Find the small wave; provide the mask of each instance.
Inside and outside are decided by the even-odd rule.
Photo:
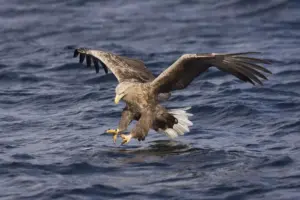
[[[1,122],[15,122],[20,120],[22,119],[15,116],[7,115],[2,116],[4,117],[0,117]]]
[[[30,103],[30,104],[34,103],[38,105],[49,105],[49,103],[50,101],[52,106],[53,105],[59,103],[71,102],[74,101],[74,97],[71,95],[62,95],[62,93],[56,93],[54,94],[48,93],[46,94],[37,94],[30,97],[23,101],[23,103]]]
[[[67,45],[62,49],[67,50],[74,50],[79,47],[76,45]]]
[[[78,70],[78,68],[83,68],[83,65],[79,63],[67,63],[69,64],[64,64],[59,66],[55,66],[46,70],[51,71],[62,71],[69,70],[67,71],[74,70]]]
[[[298,94],[299,96],[299,93],[297,93],[297,89],[299,89],[300,85],[300,81],[289,81],[291,82],[287,82],[274,85],[273,84],[272,88],[278,89],[276,88],[281,89],[284,91],[279,91],[283,93],[285,92],[285,90],[290,91],[288,90],[293,90],[295,94]]]
[[[205,113],[212,114],[216,112],[220,109],[221,109],[221,107],[210,105],[195,105],[197,106],[192,106],[191,111],[193,113]]]
[[[235,105],[227,109],[231,110],[232,113],[237,114],[241,113],[242,115],[246,115],[252,113],[250,114],[254,113],[258,113],[259,111],[255,109],[248,106],[249,105],[245,105],[237,104],[239,105]]]
[[[275,74],[278,76],[292,75],[295,76],[293,75],[298,76],[300,75],[300,70],[285,70],[277,73]]]
[[[260,145],[258,144],[247,144],[246,147],[248,148],[252,148],[250,149],[254,148],[255,149],[260,147]]]
[[[165,155],[172,154],[186,153],[189,152],[196,151],[199,149],[195,148],[194,148],[189,145],[174,141],[166,140],[159,140],[152,142],[148,148],[144,150],[154,154],[155,152],[163,155],[164,153]]]
[[[0,148],[9,149],[13,149],[19,147],[16,145],[8,144],[0,143]]]
[[[11,83],[11,82],[20,80],[20,76],[19,73],[15,72],[7,71],[3,71],[1,72],[0,73],[0,81],[3,82]]]
[[[208,191],[207,189],[207,194],[211,195],[215,195],[224,194],[225,191],[226,193],[229,192],[240,190],[240,187],[236,187],[222,184],[209,189]]]
[[[251,195],[256,195],[264,193],[266,193],[272,190],[271,188],[262,188],[261,186],[257,186],[254,188],[249,190],[244,194]]]
[[[241,94],[243,91],[242,89],[236,88],[229,88],[228,90],[227,86],[230,85],[232,85],[232,82],[227,82],[225,83],[220,85],[221,87],[220,86],[219,91],[223,93],[222,94],[227,96],[228,94],[233,95]],[[226,88],[223,88],[222,86],[226,86]]]
[[[278,101],[277,99],[273,98],[268,98],[274,96],[274,94],[278,95],[289,96],[295,96],[299,97],[300,95],[300,93],[297,93],[297,90],[295,90],[295,87],[300,85],[299,84],[298,82],[293,82],[291,83],[285,83],[277,84],[270,86],[270,88],[265,87],[263,88],[250,88],[243,90],[246,92],[250,92],[256,94],[254,97],[249,97],[252,99],[262,100],[271,101],[269,102],[274,101],[272,102]],[[260,97],[255,97],[255,96],[259,96]],[[258,95],[261,94],[260,96]]]
[[[164,184],[163,185],[167,184],[171,186],[171,185],[180,183],[181,181],[183,185],[186,181],[190,181],[193,179],[190,177],[178,177],[176,178],[170,178],[162,180],[157,180],[143,184],[146,186],[155,184],[156,185],[160,185]]]
[[[20,64],[19,67],[21,70],[28,69],[42,69],[44,66],[41,64],[26,62],[24,62]]]
[[[233,104],[235,105],[226,106],[226,107],[219,110],[218,111],[216,117],[218,120],[223,119],[233,120],[232,121],[233,123],[236,119],[236,117],[240,117],[239,116],[244,118],[248,116],[253,116],[261,112],[255,108],[251,107],[247,105],[237,104]],[[225,124],[228,124],[228,121],[226,121]]]
[[[98,100],[99,98],[99,92],[90,92],[83,94],[79,97],[76,97],[77,102],[78,101],[91,100]]]
[[[269,4],[263,3],[258,7],[254,7],[254,9],[246,9],[248,10],[244,12],[237,16],[242,17],[261,16],[267,13],[276,12],[274,11],[279,10],[284,8],[287,6],[288,0],[276,0],[278,1],[273,1]],[[241,4],[241,6],[245,7],[245,4],[243,0],[240,0]]]
[[[300,178],[300,174],[297,174],[297,172],[293,172],[295,173],[291,175],[288,175],[281,178],[284,179],[294,179],[299,180]]]
[[[47,79],[44,77],[39,77],[33,74],[27,73],[22,73],[7,71],[3,71],[1,72],[0,73],[0,82],[1,82],[5,83],[10,84],[14,82],[16,82],[29,83],[27,84],[41,82]]]
[[[282,167],[292,164],[290,163],[293,163],[293,159],[288,156],[283,156],[283,157],[272,159],[268,158],[264,159],[262,163],[255,167],[256,168],[275,167],[273,168]]]
[[[95,75],[95,77],[88,79],[83,82],[86,84],[104,84],[106,82],[116,81],[115,82],[117,85],[117,80],[115,76],[111,73],[108,74],[98,76],[100,75],[96,74],[98,75]]]
[[[0,69],[3,69],[8,67],[8,65],[0,64]]]
[[[15,91],[7,90],[3,90],[3,92],[0,92],[0,95],[4,96],[5,95],[13,97],[29,96],[35,95],[35,93],[31,92],[27,92],[23,90],[13,90]]]
[[[148,196],[149,196],[150,200],[152,196],[152,198],[159,197],[165,197],[166,195],[147,194],[147,193],[133,191],[122,189],[106,184],[93,184],[93,185],[86,187],[76,187],[72,189],[53,188],[44,190],[44,191],[30,197],[35,199],[39,197],[44,197],[46,196],[51,198],[52,199],[62,198],[64,199],[69,197],[73,197],[71,199],[75,196],[79,197],[82,196],[88,196],[93,199],[103,199],[101,198],[108,199],[122,199],[126,198],[135,199],[142,199]]]
[[[289,146],[285,146],[279,145],[281,146],[276,146],[268,148],[268,150],[275,151],[279,151],[291,148]]]
[[[77,188],[69,190],[67,193],[72,194],[82,195],[83,194],[89,194],[89,195],[93,194],[97,194],[103,196],[103,195],[114,196],[113,194],[121,192],[119,191],[121,190],[115,187],[103,184],[96,184],[86,188]]]
[[[116,167],[102,167],[93,165],[86,162],[73,163],[68,165],[62,165],[61,163],[51,164],[34,164],[27,162],[13,161],[15,162],[4,163],[0,164],[0,169],[9,169],[11,170],[16,169],[20,170],[24,169],[27,170],[40,171],[44,171],[52,173],[65,175],[72,174],[91,174],[99,172],[100,173],[106,173],[110,172],[117,171],[120,169]],[[31,156],[29,156],[30,158],[31,160]]]
[[[46,80],[48,79],[44,77],[40,77],[33,75],[23,75],[20,77],[20,81],[24,83],[24,82],[29,83],[36,83],[41,82]]]
[[[170,165],[166,163],[151,161],[153,162],[146,162],[143,160],[138,160],[137,162],[131,161],[130,163],[132,168],[137,167],[135,168],[141,169],[147,167],[147,168],[149,167],[153,168],[151,167],[169,167]]]
[[[86,162],[81,162],[79,163],[73,163],[69,165],[63,166],[57,166],[55,171],[60,174],[79,174],[94,173],[99,172],[103,173],[117,171],[120,169],[116,167],[102,167],[93,165]]]
[[[220,10],[229,9],[235,9],[235,12],[237,12],[237,17],[251,17],[255,16],[255,17],[264,15],[271,12],[281,9],[285,8],[287,6],[288,0],[281,0],[266,2],[262,2],[258,1],[253,3],[253,1],[243,0],[236,0],[232,1],[229,1],[217,3],[215,7]]]
[[[277,126],[277,130],[271,135],[274,136],[279,137],[287,135],[294,133],[298,133],[300,129],[300,122],[299,120],[296,120],[292,121],[288,121],[283,123],[282,122],[278,128]]]
[[[34,157],[28,154],[24,153],[22,154],[16,154],[12,155],[13,158],[19,160],[29,160],[34,159]]]
[[[300,108],[300,103],[298,102],[281,102],[274,105],[280,109],[291,109],[298,110],[296,109]]]
[[[202,79],[208,79],[217,78],[221,78],[227,75],[227,74],[219,70],[218,71],[216,70],[211,70],[209,71],[204,74],[203,73]]]

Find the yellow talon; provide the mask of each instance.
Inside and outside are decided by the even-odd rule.
[[[121,144],[122,144],[122,145],[127,143],[131,140],[132,136],[131,134],[126,134],[128,135],[122,134],[120,136],[122,139],[123,140]]]
[[[119,129],[108,129],[106,132],[106,133],[113,134],[113,142],[116,143],[117,137],[119,133]]]
[[[119,130],[120,129],[109,129],[105,132],[107,133],[114,134],[118,134]]]

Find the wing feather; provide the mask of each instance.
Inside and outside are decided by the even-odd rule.
[[[262,85],[262,83],[251,71],[236,64],[230,63],[226,61],[223,62],[227,62],[227,66],[225,67],[232,68],[233,68],[240,73],[252,80],[254,82],[250,82],[254,85],[256,84],[254,83],[257,83],[261,85]]]
[[[272,74],[272,72],[267,69],[252,62],[251,63],[251,59],[250,61],[249,59],[247,63],[246,59],[242,59],[242,60],[234,58],[236,59],[232,60],[234,62],[238,62],[242,64],[251,67],[249,68],[254,68],[258,70],[262,71],[269,74]]]
[[[271,62],[266,60],[255,58],[251,57],[237,56],[231,56],[237,60],[240,60],[246,62],[244,61],[248,62],[255,63],[267,64],[271,64]]]
[[[228,70],[229,67],[230,69],[230,66],[226,63],[224,63],[224,68],[219,68],[220,70],[231,74],[235,76],[241,80],[245,82],[249,82],[254,85],[255,84],[251,78],[250,80],[250,77],[245,74],[245,72],[239,70],[233,71]]]
[[[91,67],[91,56],[86,56],[86,61],[87,67]]]
[[[243,52],[245,53],[221,54],[217,54],[213,53],[209,54],[186,54],[182,56],[163,72],[151,83],[155,91],[160,93],[163,92],[170,92],[174,90],[184,89],[198,76],[209,68],[213,66],[217,67],[220,70],[231,74],[235,76],[241,80],[245,82],[249,82],[254,85],[257,84],[263,85],[261,79],[259,78],[267,80],[267,77],[263,73],[263,72],[271,74],[271,71],[257,64],[270,64],[270,62],[266,60],[252,57],[247,57],[248,54],[256,54],[259,52]]]
[[[97,59],[93,57],[93,59],[92,57],[93,63],[97,74],[98,72],[99,74],[100,67]],[[105,69],[104,68],[104,70],[105,70]],[[107,75],[107,72],[106,73]]]
[[[107,74],[109,69],[115,75],[119,82],[127,80],[135,81],[140,82],[146,82],[154,80],[154,75],[147,69],[142,61],[135,59],[128,58],[123,56],[119,56],[115,54],[103,51],[86,49],[84,48],[79,48],[74,51],[74,57],[80,56],[79,60],[81,64],[86,59],[87,66],[91,66],[93,61],[94,66],[97,74],[99,71],[99,62]]]
[[[80,54],[79,57],[79,62],[82,63],[83,63],[85,58],[85,54]]]
[[[237,66],[241,66],[246,69],[250,71],[255,75],[265,80],[267,80],[267,77],[263,74],[257,70],[253,67],[252,68],[250,64],[250,66],[240,62],[241,63],[237,63]]]

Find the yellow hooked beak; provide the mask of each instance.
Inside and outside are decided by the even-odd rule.
[[[115,101],[114,99],[115,104],[118,104],[121,99],[123,98],[124,94],[120,95],[116,95],[115,97]]]

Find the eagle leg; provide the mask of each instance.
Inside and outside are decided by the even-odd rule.
[[[106,133],[113,134],[113,142],[116,144],[117,137],[120,131],[118,130],[120,129],[108,129],[106,132]]]
[[[117,141],[118,134],[126,130],[128,126],[131,122],[133,120],[134,114],[131,110],[130,111],[127,105],[123,110],[122,112],[121,121],[120,119],[119,125],[117,129],[108,129],[106,132],[106,133],[113,134],[113,141],[116,145],[116,139]]]
[[[125,136],[125,134],[121,134],[120,136],[122,139],[123,140],[121,144],[122,144],[122,145],[127,143],[131,140],[132,136],[131,132],[130,134],[126,134]]]

